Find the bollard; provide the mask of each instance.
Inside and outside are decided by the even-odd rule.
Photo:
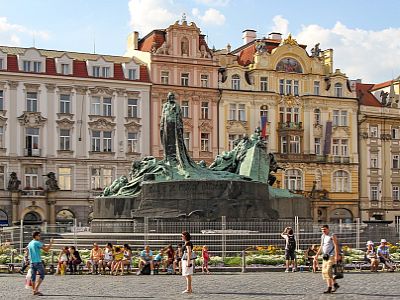
[[[244,273],[246,272],[246,255],[245,251],[243,251],[241,252],[242,260],[242,265],[241,272]]]

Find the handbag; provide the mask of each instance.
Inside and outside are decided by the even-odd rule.
[[[196,253],[192,251],[191,260],[193,260],[197,259],[197,255]],[[183,257],[182,255],[182,260],[187,260],[187,252],[184,252]]]
[[[344,276],[343,271],[344,273],[344,264],[343,266],[342,262],[339,262],[334,265],[333,266],[333,279],[342,279]]]

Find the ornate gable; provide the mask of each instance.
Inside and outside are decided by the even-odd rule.
[[[24,112],[21,116],[17,118],[21,125],[27,127],[42,127],[47,120],[47,119],[42,116],[41,113],[42,112]]]

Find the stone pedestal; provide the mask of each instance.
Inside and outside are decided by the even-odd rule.
[[[56,202],[55,198],[55,192],[49,191],[47,195],[48,197],[47,203],[48,205],[48,215],[47,217],[49,226],[50,225],[55,225],[56,221],[56,217],[55,206]]]
[[[19,207],[20,199],[19,201],[20,196],[20,192],[18,191],[12,191],[11,193],[12,211],[12,223],[13,225],[18,223],[20,221],[19,218]]]

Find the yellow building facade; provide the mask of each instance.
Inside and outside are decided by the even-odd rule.
[[[244,31],[245,44],[237,49],[232,51],[228,48],[217,53],[221,65],[219,86],[221,94],[219,126],[220,130],[219,137],[222,150],[232,149],[235,140],[245,135],[250,135],[256,128],[261,126],[261,116],[267,118],[266,137],[269,152],[273,153],[284,170],[276,173],[277,180],[274,185],[313,197],[312,216],[315,221],[324,222],[350,222],[359,217],[357,119],[358,104],[355,92],[351,91],[347,76],[338,70],[333,71],[333,51],[329,49],[322,52],[317,44],[312,50],[311,55],[289,35],[288,39],[282,40],[280,34],[272,34],[267,38],[260,39],[250,38],[254,31]]]

